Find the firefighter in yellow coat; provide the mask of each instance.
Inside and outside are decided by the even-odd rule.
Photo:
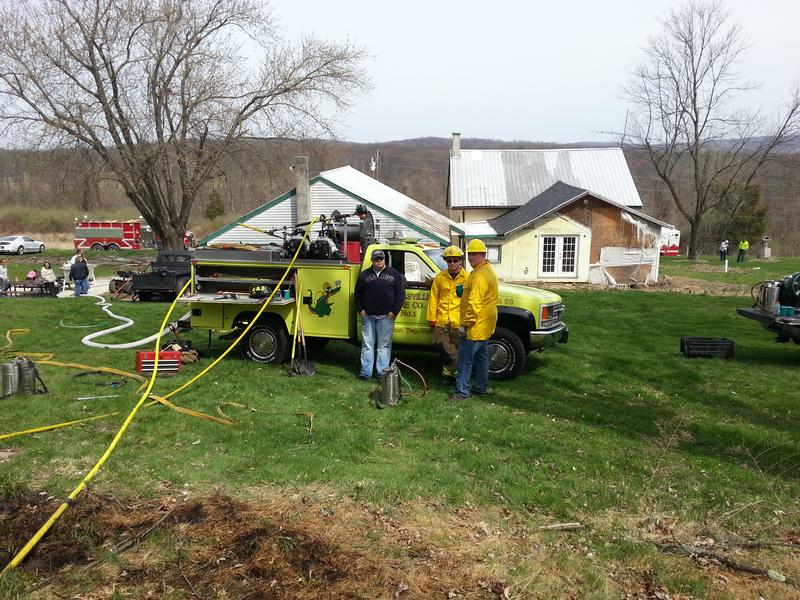
[[[427,321],[433,332],[433,343],[439,352],[443,362],[442,376],[453,379],[456,375],[457,356],[458,350],[461,302],[461,298],[467,278],[467,274],[462,265],[463,253],[458,247],[451,245],[444,250],[443,257],[447,264],[447,269],[439,272],[432,282],[427,310]]]
[[[461,300],[460,332],[461,338],[458,348],[456,387],[449,400],[454,401],[466,399],[472,394],[485,396],[488,392],[488,374],[489,368],[488,341],[494,333],[498,317],[497,305],[498,301],[498,283],[497,278],[487,259],[487,248],[481,240],[473,239],[467,247],[468,260],[472,268],[464,288]],[[474,374],[474,383],[470,386]]]

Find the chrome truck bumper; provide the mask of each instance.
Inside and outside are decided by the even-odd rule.
[[[547,329],[539,329],[530,331],[530,350],[541,350],[547,347],[568,342],[569,330],[565,323],[561,322],[556,325]]]

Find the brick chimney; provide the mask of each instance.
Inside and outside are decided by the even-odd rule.
[[[452,141],[451,158],[460,158],[460,136],[461,136],[460,132],[452,132]]]
[[[297,223],[306,223],[311,220],[309,179],[308,172],[308,157],[298,155],[295,159],[294,168],[296,187],[296,194],[295,198],[296,206],[296,217]]]

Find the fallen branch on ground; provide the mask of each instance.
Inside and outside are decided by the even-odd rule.
[[[567,531],[580,529],[584,527],[581,523],[577,522],[568,522],[566,523],[556,523],[539,527],[540,530]]]
[[[758,576],[767,578],[796,588],[800,588],[800,584],[792,578],[786,576],[781,573],[771,569],[765,569],[744,563],[740,563],[726,556],[697,547],[693,546],[688,546],[677,542],[673,543],[650,542],[659,549],[666,552],[693,557],[701,557],[711,559],[732,570],[743,572]]]

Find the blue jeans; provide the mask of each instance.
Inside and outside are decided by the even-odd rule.
[[[360,375],[367,377],[372,377],[374,365],[378,377],[389,367],[391,356],[393,329],[395,321],[387,317],[381,319],[368,315],[362,319],[362,341]]]
[[[76,297],[82,295],[88,294],[89,290],[89,282],[88,278],[86,279],[74,279],[74,294]]]
[[[482,340],[478,341],[461,339],[458,346],[457,369],[457,374],[454,394],[466,398],[470,396],[470,379],[474,374],[474,391],[478,393],[488,393],[488,373],[489,367],[488,340]]]

